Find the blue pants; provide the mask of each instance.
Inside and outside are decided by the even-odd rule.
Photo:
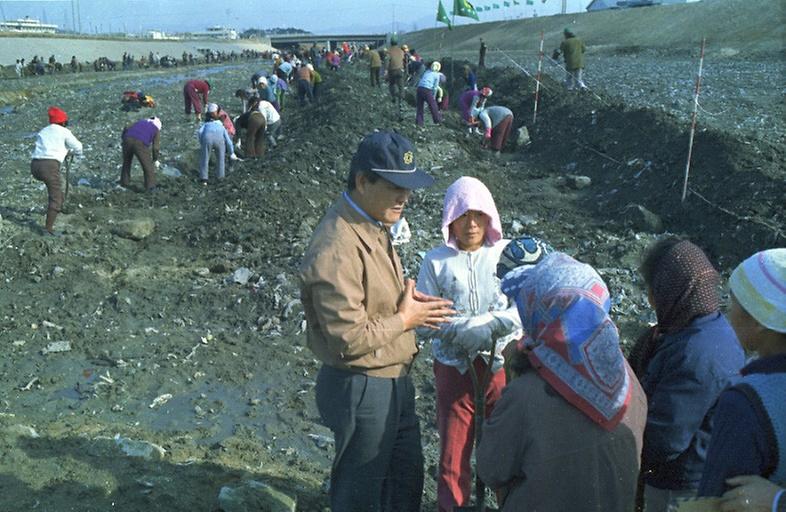
[[[415,411],[415,399],[414,386],[409,376],[394,378],[371,377],[325,366],[321,368],[317,379],[316,392],[317,406],[323,421],[334,433],[336,453],[331,472],[330,500],[332,512],[391,512],[420,511],[424,476],[423,459],[419,421]]]
[[[313,92],[311,83],[307,80],[299,79],[297,83],[299,101],[301,106],[305,106],[305,99],[308,98],[309,102],[312,103],[314,102]]]
[[[217,178],[222,180],[225,176],[225,160],[226,144],[222,133],[215,133],[205,132],[200,137],[200,141],[201,147],[199,172],[201,180],[208,180],[208,168],[211,150],[216,151],[217,163]]]

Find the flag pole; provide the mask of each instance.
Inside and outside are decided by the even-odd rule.
[[[539,50],[539,57],[537,74],[536,79],[536,87],[534,103],[533,114],[533,120],[532,122],[534,127],[536,122],[537,116],[539,97],[539,92],[541,80],[541,75],[543,58],[544,54],[543,50],[544,44],[544,32],[542,29]]]
[[[697,116],[698,106],[698,101],[701,83],[706,38],[703,37],[702,40],[698,73],[696,79],[691,126],[689,138],[689,146],[687,159],[684,176],[684,180],[681,199],[682,204],[686,201],[689,174],[691,161]]]
[[[450,69],[451,81],[450,85],[455,87],[454,61],[455,60],[454,55],[454,44],[455,38],[451,38],[450,49],[450,54],[451,64]],[[451,26],[455,26],[456,8],[456,4],[454,0],[452,14]]]

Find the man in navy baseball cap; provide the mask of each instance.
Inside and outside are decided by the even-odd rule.
[[[434,183],[434,179],[423,171],[417,168],[413,147],[409,140],[397,133],[383,131],[370,134],[362,140],[352,160],[350,167],[350,179],[353,180],[357,173],[370,171],[399,187],[410,190],[428,187]]]
[[[301,298],[306,319],[308,347],[322,364],[316,383],[316,402],[323,423],[334,432],[335,456],[331,470],[330,504],[333,511],[351,512],[420,510],[424,478],[422,445],[410,368],[418,351],[415,328],[435,328],[455,314],[450,301],[416,292],[414,280],[404,278],[402,264],[391,241],[390,226],[399,220],[412,189],[430,186],[435,180],[417,168],[411,142],[396,133],[376,132],[363,139],[351,163],[347,189],[327,212],[315,230],[300,267]]]

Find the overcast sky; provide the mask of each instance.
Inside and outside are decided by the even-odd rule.
[[[251,28],[297,27],[316,33],[335,33],[339,31],[408,31],[434,27],[438,0],[406,0],[399,2],[388,0],[73,0],[0,0],[0,16],[7,20],[28,16],[69,29],[81,18],[82,32],[141,32],[154,29],[172,32],[204,30],[207,26],[220,25],[234,28],[240,31]],[[534,0],[535,6],[527,6],[525,0],[519,0],[521,5],[480,13],[481,21],[489,21],[554,14],[559,12],[562,0]],[[567,0],[568,12],[583,11],[590,0]],[[472,3],[476,6],[497,4],[503,7],[503,0],[477,0]],[[446,10],[452,10],[452,0],[443,0]],[[77,16],[72,17],[72,10],[78,3]]]

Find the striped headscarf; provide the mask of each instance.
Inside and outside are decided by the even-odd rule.
[[[786,248],[778,248],[758,252],[741,263],[733,272],[730,279],[730,288],[739,304],[761,325],[776,332],[786,333]]]
[[[525,335],[515,348],[525,352],[536,371],[565,399],[606,430],[613,430],[625,414],[631,396],[631,376],[627,370],[619,344],[618,330],[609,317],[610,298],[607,286],[591,266],[579,262],[564,253],[556,252],[545,257],[541,262],[525,271],[526,278],[517,275],[518,286],[508,288],[503,280],[502,286],[516,302]]]

